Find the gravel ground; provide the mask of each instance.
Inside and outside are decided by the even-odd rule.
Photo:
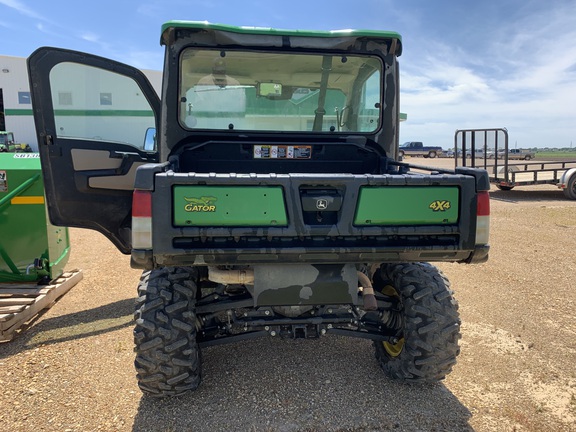
[[[70,229],[72,252],[68,268],[83,268],[84,279],[12,342],[0,344],[0,423],[4,431],[286,431],[576,431],[576,323],[574,319],[576,254],[576,201],[569,201],[553,186],[533,186],[506,192],[492,190],[492,248],[489,262],[479,265],[438,264],[451,281],[459,302],[462,321],[462,352],[451,375],[443,383],[423,386],[402,385],[388,380],[377,366],[370,341],[331,336],[312,341],[261,339],[239,344],[207,348],[203,351],[204,377],[200,390],[179,398],[159,400],[144,397],[137,387],[133,365],[132,314],[139,272],[129,268],[129,258],[120,254],[104,237],[93,231]]]

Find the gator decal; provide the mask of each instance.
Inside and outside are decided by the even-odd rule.
[[[283,188],[278,186],[233,186],[177,185],[173,189],[174,221],[174,226],[286,226],[288,221],[285,206]]]
[[[197,198],[191,197],[193,198],[184,197],[184,200],[188,203],[183,207],[186,212],[216,212],[216,206],[211,203],[215,202],[218,199],[214,197],[210,197],[202,196],[204,197]]]

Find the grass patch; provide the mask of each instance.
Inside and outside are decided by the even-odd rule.
[[[542,159],[576,160],[576,151],[536,151],[536,158]]]

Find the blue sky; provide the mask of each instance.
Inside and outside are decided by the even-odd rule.
[[[576,0],[500,0],[496,1],[448,0],[185,0],[178,1],[162,0],[100,0],[95,2],[0,0],[0,55],[26,57],[38,47],[48,45],[83,51],[111,58],[145,69],[162,69],[163,50],[159,43],[161,24],[169,20],[204,20],[223,24],[297,29],[328,30],[346,28],[392,30],[402,33],[404,49],[401,58],[401,110],[408,114],[408,120],[401,125],[400,141],[416,140],[446,148],[452,146],[455,129],[506,127],[509,131],[511,147],[576,147]]]

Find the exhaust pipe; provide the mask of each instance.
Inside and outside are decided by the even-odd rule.
[[[374,294],[374,290],[371,282],[369,277],[363,273],[358,271],[357,273],[360,286],[362,293],[364,305],[364,310],[369,311],[373,311],[378,309],[377,302]]]
[[[254,269],[232,270],[221,270],[216,267],[210,266],[208,268],[208,280],[226,285],[234,284],[249,285],[254,285]]]

